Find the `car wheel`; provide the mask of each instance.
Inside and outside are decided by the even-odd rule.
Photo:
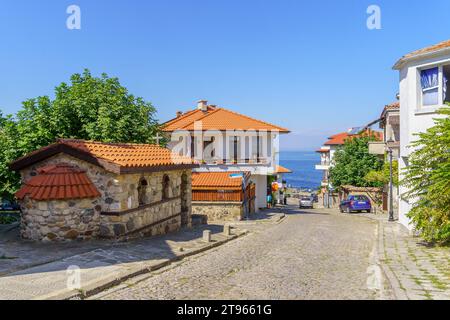
[[[340,212],[343,213],[344,213],[344,211],[342,207],[339,207]]]

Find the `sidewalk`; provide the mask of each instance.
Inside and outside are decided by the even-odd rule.
[[[380,221],[380,259],[382,263],[384,271],[390,282],[396,298],[404,300],[408,299],[415,300],[421,300],[425,299],[434,300],[450,300],[450,248],[446,247],[430,247],[418,237],[410,236],[406,228],[397,222],[391,223],[384,221]]]
[[[94,294],[103,289],[119,283],[134,276],[155,270],[183,258],[218,246],[247,233],[243,228],[233,228],[230,237],[222,233],[223,226],[217,225],[207,225],[191,229],[186,229],[173,234],[120,244],[114,247],[102,248],[64,258],[56,261],[29,268],[0,277],[0,299],[58,299],[81,298]],[[67,271],[70,266],[80,269],[81,288],[71,290],[68,286],[75,277],[77,271]],[[212,242],[207,243],[202,240],[202,234],[205,229],[212,231]]]

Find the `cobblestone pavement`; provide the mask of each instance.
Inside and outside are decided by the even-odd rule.
[[[430,299],[439,299],[450,300],[450,248],[446,247],[431,247],[422,242],[420,238],[410,236],[405,228],[397,223],[388,223],[384,222],[382,228],[383,238],[381,247],[385,248],[381,254],[384,262],[388,268],[386,273],[399,299],[411,299],[415,300]]]
[[[259,224],[249,225],[250,234],[217,248],[189,258],[160,270],[158,272],[136,278],[108,290],[92,298],[97,299],[329,299],[380,299],[381,280],[375,276],[381,272],[374,272],[373,257],[377,241],[378,222],[368,219],[324,212],[319,209],[299,211],[300,210],[287,210],[287,216],[281,224]]]

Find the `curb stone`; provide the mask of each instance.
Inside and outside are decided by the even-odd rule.
[[[407,295],[401,287],[399,282],[395,275],[391,270],[388,264],[386,264],[384,256],[385,251],[384,242],[384,226],[383,221],[379,221],[378,247],[378,252],[380,265],[383,271],[384,276],[388,280],[387,282],[389,286],[390,292],[392,293],[394,300],[408,300]]]

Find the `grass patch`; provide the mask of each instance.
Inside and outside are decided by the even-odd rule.
[[[447,289],[447,285],[441,282],[436,276],[432,275],[427,275],[427,277],[435,287],[441,290],[445,290]]]

